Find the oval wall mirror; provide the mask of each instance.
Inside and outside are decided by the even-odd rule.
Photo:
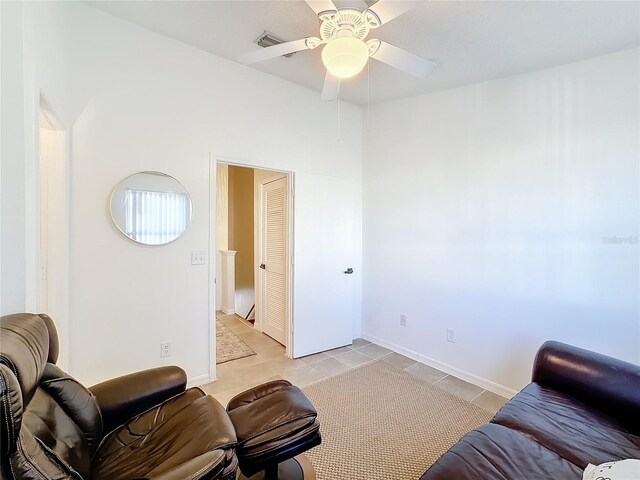
[[[174,241],[184,234],[190,224],[192,216],[192,201],[189,193],[185,187],[172,176],[160,172],[148,171],[131,175],[120,182],[113,190],[110,203],[111,216],[118,229],[126,236],[136,242],[147,245],[163,245]]]

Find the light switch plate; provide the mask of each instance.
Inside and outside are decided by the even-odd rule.
[[[191,264],[194,265],[204,265],[206,262],[206,252],[192,252],[191,259]]]

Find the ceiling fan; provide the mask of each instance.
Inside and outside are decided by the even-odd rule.
[[[370,57],[394,67],[418,78],[426,78],[438,64],[434,61],[423,58],[378,39],[365,40],[372,30],[407,12],[415,6],[407,2],[399,2],[395,0],[380,0],[372,6],[362,11],[352,8],[337,8],[331,0],[305,0],[318,16],[320,23],[320,37],[311,37],[283,43],[243,54],[237,57],[238,62],[247,65],[273,58],[324,45],[321,56],[323,63],[327,69],[322,95],[322,100],[333,100],[337,98],[341,80],[352,77],[361,72]]]

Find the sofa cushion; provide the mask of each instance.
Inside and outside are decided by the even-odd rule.
[[[596,464],[628,458],[640,458],[640,437],[631,433],[616,419],[595,408],[568,395],[533,382],[504,406],[492,420],[492,422],[519,431],[583,469],[590,463]]]
[[[235,431],[224,409],[213,397],[207,396],[199,389],[190,389],[160,405],[149,410],[112,432],[104,439],[97,452],[93,464],[92,479],[155,478],[210,478],[212,471],[220,471],[232,463],[234,471],[237,465],[233,450],[236,443]]]
[[[425,480],[533,480],[550,479],[577,480],[582,478],[582,470],[565,459],[519,432],[496,424],[487,424],[467,434],[444,454],[420,479]]]

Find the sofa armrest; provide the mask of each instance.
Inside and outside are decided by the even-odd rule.
[[[174,396],[185,391],[187,380],[186,374],[181,368],[174,366],[168,366],[142,371],[119,377],[100,383],[89,388],[95,396],[103,416],[104,432],[106,433],[123,424],[127,421]]]
[[[532,381],[565,393],[594,406],[617,418],[635,432],[640,431],[640,366],[629,363],[587,350],[553,341],[543,343],[536,356],[533,369]]]

